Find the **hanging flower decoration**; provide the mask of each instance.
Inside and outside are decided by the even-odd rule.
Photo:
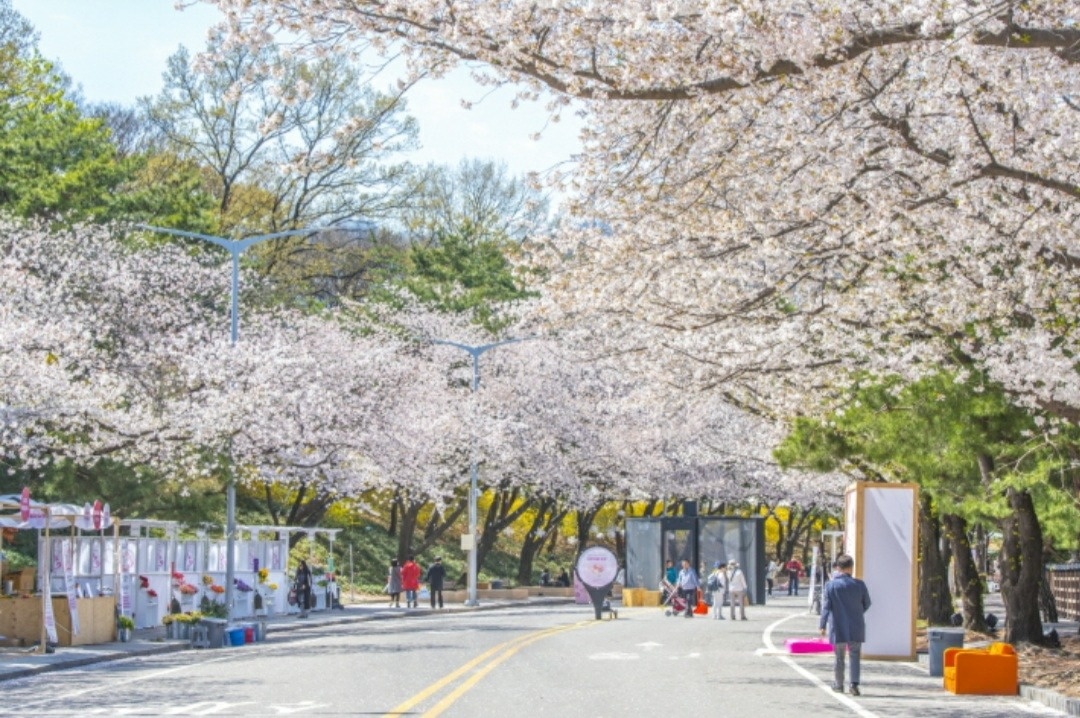
[[[201,580],[203,585],[208,586],[213,586],[213,579],[210,575],[204,574]]]
[[[151,588],[147,588],[147,596],[151,598],[157,598],[158,594],[155,590]]]
[[[269,589],[272,591],[276,591],[278,588],[278,584],[274,583],[271,583],[267,584]]]
[[[269,575],[269,571],[266,567],[258,569],[258,583],[266,583],[268,579]]]
[[[253,589],[253,587],[237,577],[234,581],[234,585],[239,591],[244,592],[251,592]]]
[[[172,579],[178,584],[182,584],[184,580],[184,574],[177,571],[172,571]]]
[[[197,593],[199,589],[195,585],[187,583],[182,583],[177,587],[181,594],[186,595],[192,595]]]
[[[225,587],[215,584],[210,584],[210,590],[214,593],[219,595],[225,593]]]
[[[149,589],[149,580],[147,576],[141,575],[138,578],[140,582],[140,588],[145,589]]]

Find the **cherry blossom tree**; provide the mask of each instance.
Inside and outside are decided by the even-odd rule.
[[[217,0],[236,38],[258,39],[282,29],[296,33],[299,45],[322,48],[339,43],[404,48],[415,72],[440,71],[457,62],[477,63],[486,82],[521,82],[523,98],[554,89],[553,113],[577,97],[588,120],[585,155],[569,184],[581,200],[580,211],[603,220],[609,231],[591,237],[575,226],[556,248],[560,262],[571,249],[577,262],[560,287],[574,317],[600,314],[593,336],[623,348],[684,386],[721,387],[737,403],[781,415],[829,403],[854,369],[915,374],[944,360],[977,361],[1019,398],[1071,419],[1080,418],[1080,382],[1068,359],[1078,347],[1068,317],[1074,308],[1077,209],[1076,72],[1080,34],[1069,6],[1055,1],[971,4],[950,0],[901,5],[887,1],[718,5],[706,2],[467,4],[417,0],[390,8],[367,2],[300,3]]]

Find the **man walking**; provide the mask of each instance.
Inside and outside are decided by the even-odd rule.
[[[429,587],[431,609],[436,608],[436,595],[437,597],[438,608],[443,609],[443,590],[445,575],[445,568],[441,561],[441,557],[436,557],[433,564],[428,569],[425,579]]]
[[[696,605],[697,592],[700,587],[700,581],[697,572],[691,568],[689,560],[683,559],[681,563],[682,567],[677,577],[677,589],[679,593],[686,601],[686,611],[685,616],[689,618],[693,618],[693,610]]]
[[[828,632],[828,637],[834,648],[834,681],[832,687],[834,691],[843,692],[845,668],[845,650],[850,656],[850,691],[853,696],[859,696],[861,646],[865,639],[865,613],[871,605],[868,589],[863,581],[852,576],[854,560],[850,555],[842,554],[837,558],[836,563],[839,574],[825,585],[819,628],[823,636]]]

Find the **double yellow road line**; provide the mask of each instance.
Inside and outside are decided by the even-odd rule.
[[[493,647],[427,687],[390,711],[387,716],[399,716],[409,713],[412,709],[431,698],[471,672],[468,676],[429,709],[421,714],[422,718],[434,718],[440,715],[472,688],[489,673],[523,648],[533,643],[558,634],[595,624],[592,620],[542,630],[520,636]]]

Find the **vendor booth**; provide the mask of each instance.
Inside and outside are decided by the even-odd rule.
[[[117,521],[102,504],[80,506],[32,502],[26,489],[22,495],[0,496],[0,527],[10,530],[37,530],[38,567],[8,578],[2,586],[9,597],[0,600],[0,645],[19,646],[48,643],[64,646],[109,642],[116,639],[116,615],[131,616],[137,629],[158,626],[169,613],[191,613],[212,604],[224,612],[228,542],[223,532],[213,537],[218,527],[200,528],[183,537],[180,523],[172,521],[134,520]],[[333,541],[338,529],[270,526],[239,526],[233,543],[235,574],[233,618],[240,619],[296,611],[287,601],[291,578],[288,569],[290,538],[300,532],[313,541],[323,534],[329,538],[331,559],[328,570],[333,571]],[[315,575],[314,611],[327,608],[327,594],[318,585],[328,583],[326,575]]]
[[[43,652],[48,642],[60,646],[82,645],[112,641],[116,634],[116,585],[113,567],[117,551],[116,520],[100,502],[82,507],[69,504],[46,504],[32,500],[25,488],[21,495],[0,496],[0,526],[7,529],[38,531],[38,563],[36,593],[31,594],[33,587],[22,581],[17,589],[12,581],[10,595],[0,601],[0,645],[23,646],[37,643]]]

